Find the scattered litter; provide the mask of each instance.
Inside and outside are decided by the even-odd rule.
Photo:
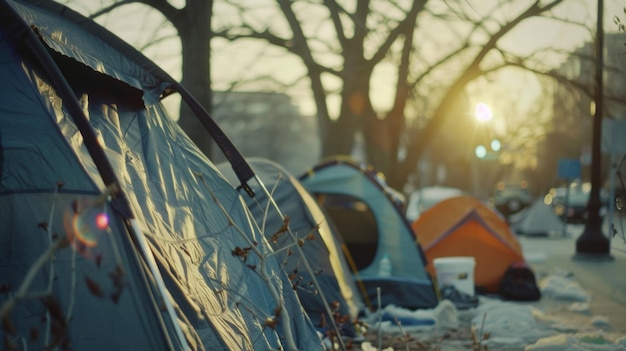
[[[539,284],[542,294],[547,297],[564,301],[568,301],[589,302],[591,299],[591,295],[584,291],[578,283],[578,282],[567,276],[551,275],[541,280]]]

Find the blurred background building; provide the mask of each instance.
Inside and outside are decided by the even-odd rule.
[[[247,157],[263,157],[274,161],[280,164],[292,173],[298,175],[314,165],[319,159],[320,148],[316,118],[303,115],[288,95],[280,93],[231,91],[223,92],[214,92],[214,104],[213,115],[220,126],[242,153]],[[214,162],[218,163],[226,160],[221,153],[215,153]]]

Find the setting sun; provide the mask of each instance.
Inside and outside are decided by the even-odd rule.
[[[478,103],[476,107],[475,114],[476,119],[481,122],[487,122],[491,120],[493,115],[490,108],[487,104],[483,103]]]

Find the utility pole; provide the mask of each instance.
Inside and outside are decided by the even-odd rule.
[[[576,253],[572,259],[613,259],[610,255],[610,242],[602,232],[602,219],[599,214],[601,205],[600,197],[601,175],[601,141],[603,110],[603,70],[604,62],[603,55],[604,43],[603,16],[603,0],[598,0],[597,9],[597,19],[595,81],[595,109],[593,122],[592,141],[591,182],[591,188],[587,208],[588,216],[583,234],[577,239],[576,246]]]

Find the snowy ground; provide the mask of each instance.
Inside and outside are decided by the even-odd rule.
[[[371,327],[368,333],[368,342],[362,345],[362,350],[377,350],[381,339],[384,350],[468,350],[477,349],[478,345],[488,346],[485,350],[561,351],[574,350],[626,350],[626,335],[611,330],[610,323],[606,317],[589,315],[589,303],[591,298],[576,281],[566,276],[554,275],[543,278],[539,283],[544,297],[549,299],[550,303],[523,303],[502,301],[498,298],[480,297],[480,303],[477,308],[468,310],[458,310],[448,300],[443,300],[435,309],[411,311],[388,305],[382,312],[386,319],[379,323],[378,314],[374,313],[365,320]],[[397,317],[392,320],[389,316]],[[378,332],[380,326],[380,340]]]
[[[496,296],[490,297],[480,296],[479,307],[468,310],[457,310],[453,304],[444,299],[434,310],[411,311],[388,305],[381,314],[373,313],[365,319],[370,328],[366,336],[367,341],[360,346],[362,350],[478,350],[498,350],[547,351],[586,350],[599,351],[626,350],[626,331],[621,324],[617,329],[612,325],[611,316],[594,314],[591,304],[596,303],[589,287],[581,286],[574,274],[554,266],[549,275],[543,273],[537,276],[543,299],[535,302],[513,302],[503,301]],[[569,238],[559,242],[545,238],[544,243],[538,239],[521,239],[524,250],[529,249],[528,260],[539,264],[550,255],[556,255],[554,250],[569,250],[575,239],[582,231],[582,226],[568,227]],[[611,312],[615,315],[626,314],[626,307],[618,304]],[[621,239],[616,244],[626,247]],[[546,248],[542,252],[537,247]]]

